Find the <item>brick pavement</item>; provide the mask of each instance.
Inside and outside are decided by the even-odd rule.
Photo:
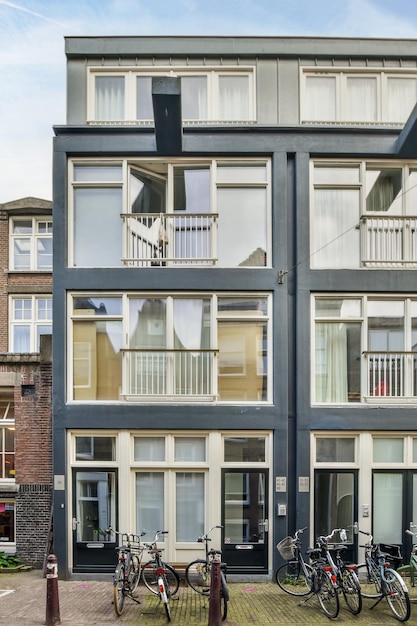
[[[167,623],[164,609],[157,598],[141,585],[138,590],[139,605],[127,598],[123,615],[117,618],[112,603],[113,587],[110,579],[106,581],[78,580],[58,581],[59,613],[62,626],[114,626],[118,624],[138,624],[144,626],[159,626]],[[263,626],[272,625],[277,626],[298,625],[319,626],[329,624],[330,620],[323,615],[315,598],[302,605],[299,599],[288,596],[272,583],[230,583],[230,599],[228,617],[224,626],[252,626],[256,624]],[[37,626],[46,623],[46,595],[47,583],[40,570],[32,571],[14,574],[0,574],[0,623],[10,626]],[[181,586],[177,598],[171,601],[172,624],[180,626],[208,626],[208,601],[185,586]],[[372,626],[398,623],[391,614],[385,601],[370,612],[371,601],[365,599],[361,615],[354,616],[349,613],[341,600],[341,609],[338,617],[334,622],[341,626],[353,625]],[[413,602],[409,626],[417,626],[417,588],[410,589]]]

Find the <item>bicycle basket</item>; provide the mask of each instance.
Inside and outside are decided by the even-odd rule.
[[[293,541],[292,537],[288,536],[283,539],[278,543],[276,547],[283,559],[288,560],[294,558],[294,548]]]
[[[402,561],[402,555],[400,546],[396,545],[380,543],[378,544],[380,552],[384,553],[386,559],[390,564],[391,568],[397,569],[401,565]]]

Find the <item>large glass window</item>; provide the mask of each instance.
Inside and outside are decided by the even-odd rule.
[[[39,218],[15,218],[11,220],[11,259],[10,266],[12,270],[25,271],[52,271],[52,219],[47,217]]]
[[[15,501],[11,499],[0,499],[0,546],[10,542],[15,542]]]
[[[40,346],[40,336],[46,334],[52,334],[52,298],[35,296],[21,297],[13,296],[10,301],[11,316],[10,329],[10,351],[21,353],[39,352]]]

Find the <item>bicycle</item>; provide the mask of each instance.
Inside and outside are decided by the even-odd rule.
[[[140,605],[140,600],[132,596],[139,583],[141,572],[141,562],[143,551],[143,547],[141,544],[141,538],[145,533],[138,535],[130,533],[122,533],[109,527],[106,532],[112,532],[121,538],[122,545],[115,548],[118,554],[117,563],[113,577],[113,602],[116,615],[120,616],[123,612],[126,597],[128,597]]]
[[[411,552],[409,564],[398,568],[398,572],[405,573],[403,574],[409,573],[411,586],[414,587],[415,585],[415,580],[417,569],[417,544],[413,544],[412,550]],[[405,533],[410,535],[414,538],[417,538],[417,533],[407,529]],[[417,526],[412,523],[411,527],[415,528]]]
[[[289,561],[276,569],[275,579],[279,587],[290,595],[301,597],[308,596],[304,602],[309,601],[313,596],[317,596],[320,606],[328,618],[336,618],[339,612],[339,599],[335,584],[330,575],[331,568],[322,557],[321,548],[309,548],[306,552],[310,559],[310,563],[306,563],[302,555],[300,535],[305,531],[306,527],[296,531],[293,537],[289,536],[278,542],[277,548],[283,558]]]
[[[381,550],[382,544],[374,544],[372,535],[368,532],[360,530],[356,527],[355,531],[370,537],[364,546],[365,550],[365,562],[358,565],[357,569],[357,573],[361,586],[361,593],[364,598],[373,599],[377,601],[369,608],[372,609],[384,598],[386,598],[389,607],[395,618],[400,621],[407,621],[410,616],[410,601],[407,587],[401,576],[391,566],[390,559],[394,558],[389,554]],[[397,560],[401,559],[398,553]]]
[[[347,541],[346,529],[338,529],[333,529],[331,533],[327,536],[319,536],[317,539],[317,546],[321,549],[328,564],[331,568],[331,575],[338,588],[339,592],[341,591],[344,597],[347,606],[351,613],[355,615],[359,614],[362,608],[362,599],[360,583],[356,573],[357,565],[346,564],[341,557],[341,552],[347,548],[346,543],[329,545],[329,540],[333,538],[336,533],[339,533],[340,540],[343,542]]]
[[[160,536],[169,532],[160,530],[155,532],[154,538],[151,543],[143,543],[153,558],[142,567],[142,580],[149,591],[158,596],[164,605],[168,622],[171,622],[171,615],[169,601],[174,594],[178,592],[179,584],[179,575],[173,567],[162,560],[162,548],[158,548],[157,543]]]
[[[208,548],[208,544],[211,539],[209,535],[215,528],[219,529],[224,528],[220,525],[216,525],[209,530],[197,539],[197,542],[205,544],[205,559],[197,559],[189,563],[185,570],[185,576],[187,583],[193,590],[201,595],[210,597],[212,563],[215,558],[221,558],[222,551]],[[221,606],[222,620],[226,620],[229,597],[229,592],[226,581],[226,564],[221,562],[220,569],[220,586]]]

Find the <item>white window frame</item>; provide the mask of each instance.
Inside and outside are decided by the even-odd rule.
[[[183,120],[194,124],[212,122],[223,124],[229,124],[228,120],[219,120],[219,76],[248,76],[248,120],[238,120],[244,123],[252,123],[256,121],[256,70],[254,66],[235,65],[227,67],[223,66],[208,68],[207,66],[181,67],[166,66],[162,67],[151,66],[138,68],[119,68],[90,66],[87,71],[87,124],[100,124],[100,120],[95,120],[95,76],[125,76],[125,116],[123,120],[105,120],[106,124],[116,123],[153,125],[153,119],[138,120],[136,116],[136,80],[137,76],[152,77],[164,76],[171,77],[194,76],[207,76],[207,119],[197,120]]]
[[[10,240],[9,251],[9,263],[10,271],[23,272],[35,271],[38,272],[52,272],[52,255],[51,258],[51,265],[47,268],[39,268],[37,261],[38,257],[37,248],[37,243],[39,239],[52,239],[53,232],[52,229],[52,216],[22,216],[18,217],[11,217],[9,221],[9,236]],[[15,257],[14,242],[19,239],[27,239],[29,243],[29,267],[22,269],[15,266]],[[32,228],[31,233],[21,234],[14,232],[15,225],[21,222],[27,222],[32,221]],[[46,224],[46,233],[40,233],[39,229],[40,224]]]
[[[28,352],[33,353],[38,353],[40,348],[37,344],[37,330],[39,326],[50,326],[50,333],[46,334],[52,334],[52,296],[48,294],[30,295],[26,294],[20,295],[15,294],[9,298],[9,348],[10,352],[19,352],[13,342],[14,329],[20,327],[29,327],[30,338],[29,342],[30,344]],[[14,316],[14,303],[19,300],[31,301],[31,315],[30,319],[23,319],[17,320]],[[50,311],[50,317],[46,319],[40,319],[38,312],[38,303],[43,300],[47,302],[47,311]]]
[[[4,405],[4,410],[2,414],[0,414],[0,447],[1,451],[0,484],[4,483],[6,484],[15,483],[15,478],[7,478],[5,475],[5,459],[6,451],[4,447],[5,437],[5,430],[8,429],[14,431],[15,429],[15,418],[8,417],[11,405],[14,405],[13,391],[11,390],[6,396],[5,392],[0,399]],[[16,460],[15,450],[11,453],[13,454]]]

